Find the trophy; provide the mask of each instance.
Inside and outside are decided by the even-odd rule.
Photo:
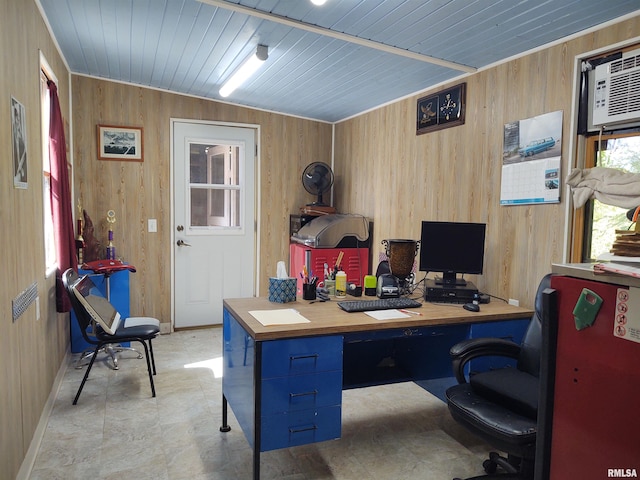
[[[108,238],[108,244],[106,248],[106,260],[116,260],[116,250],[113,244],[113,224],[116,222],[115,213],[112,209],[107,212],[107,222],[109,223]]]
[[[78,263],[82,264],[84,260],[84,252],[85,242],[83,236],[83,224],[82,219],[83,211],[80,199],[78,199],[78,210],[77,227],[77,231],[75,241]]]

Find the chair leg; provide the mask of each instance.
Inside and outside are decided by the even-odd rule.
[[[523,460],[517,457],[511,456],[507,458],[502,457],[498,452],[490,452],[489,459],[483,462],[483,467],[488,474],[471,477],[464,480],[529,480],[533,479],[533,462],[530,460]],[[493,463],[493,468],[487,468],[487,463]],[[503,471],[496,471],[496,467],[501,467]],[[455,478],[452,480],[461,480],[463,479]]]
[[[149,350],[145,341],[141,339],[137,340],[143,345],[145,352],[145,356],[147,364],[148,372],[152,393],[152,397],[156,397],[155,387],[153,379],[153,376]]]
[[[156,367],[155,362],[153,349],[152,345],[152,341],[153,340],[149,339],[149,348],[151,357],[151,361],[153,369],[153,375],[156,375]]]
[[[90,372],[99,350],[101,349],[101,345],[97,345],[94,351],[89,364],[88,365],[85,373],[82,380],[79,388],[73,401],[73,405],[76,405],[80,395],[82,391]]]

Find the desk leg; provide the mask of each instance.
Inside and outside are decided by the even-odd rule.
[[[261,416],[262,378],[261,374],[262,370],[262,342],[255,342],[254,347],[254,434],[253,469],[253,480],[260,480],[260,453],[262,449],[261,444]]]
[[[222,396],[222,424],[220,428],[221,433],[222,432],[228,432],[232,429],[231,428],[228,424],[228,405],[227,400],[224,394]]]

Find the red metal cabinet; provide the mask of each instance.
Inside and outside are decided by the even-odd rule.
[[[552,428],[551,435],[550,480],[578,479],[585,480],[598,480],[615,476],[640,476],[640,416],[638,410],[640,403],[640,343],[615,335],[615,328],[621,319],[620,312],[626,308],[618,299],[633,297],[640,298],[640,289],[619,285],[564,276],[553,276],[552,287],[558,291],[558,328]],[[573,310],[584,287],[601,296],[603,302],[593,325],[581,330],[576,329]],[[640,301],[637,308],[630,301],[627,314],[636,318],[640,315]]]
[[[342,270],[347,274],[347,282],[362,286],[364,276],[369,274],[369,248],[316,248],[310,247],[300,244],[290,243],[290,276],[297,278],[297,294],[301,297],[302,287],[302,280],[300,277],[300,273],[305,265],[310,273],[322,279],[323,276],[324,264],[327,263],[331,269],[336,263],[338,256],[341,251],[344,253],[341,263]]]

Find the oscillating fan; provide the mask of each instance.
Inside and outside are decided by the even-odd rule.
[[[334,176],[330,166],[322,162],[315,162],[308,165],[303,172],[302,177],[302,182],[304,187],[309,194],[317,195],[317,201],[307,205],[320,206],[327,206],[323,201],[322,194],[326,192],[333,186]]]

